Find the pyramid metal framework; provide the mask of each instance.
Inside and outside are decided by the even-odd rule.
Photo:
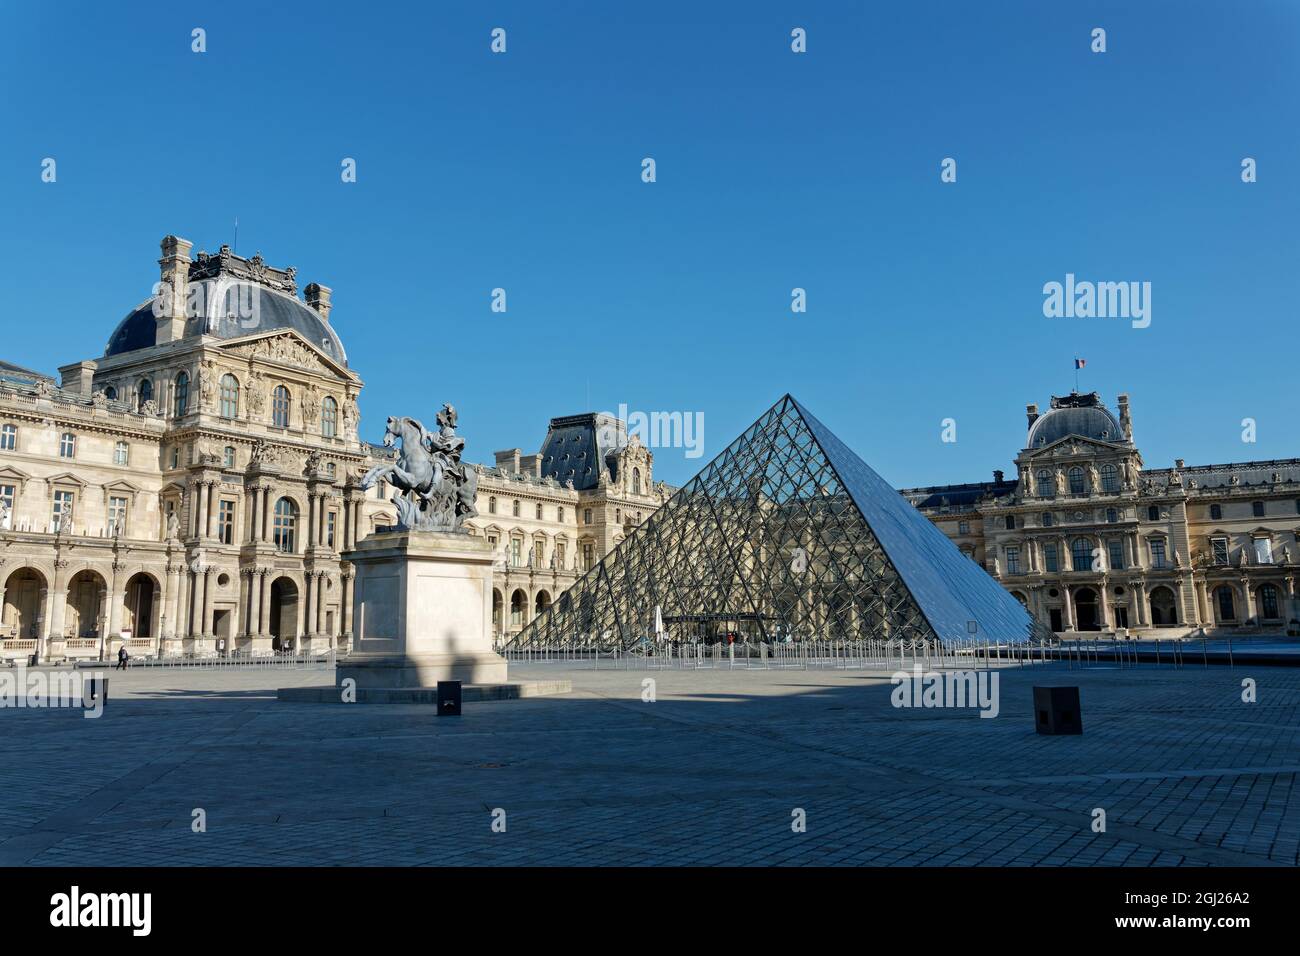
[[[513,647],[635,647],[655,638],[656,610],[661,616],[666,640],[694,641],[736,632],[749,640],[976,639],[1023,642],[1048,636],[1022,605],[790,395],[786,395],[511,641]]]

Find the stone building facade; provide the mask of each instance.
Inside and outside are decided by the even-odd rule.
[[[361,490],[359,478],[392,451],[360,439],[358,399],[362,386],[331,323],[331,289],[312,282],[298,299],[296,271],[237,256],[228,248],[191,257],[191,242],[169,235],[161,243],[160,276],[152,295],[121,320],[101,357],[60,367],[60,379],[0,363],[0,657],[49,660],[112,657],[121,645],[143,656],[346,649],[351,638],[352,571],[342,556],[356,540],[396,520],[386,487]],[[499,634],[515,632],[665,499],[671,490],[652,481],[652,456],[613,419],[590,415],[554,420],[541,455],[498,452],[495,465],[479,468],[478,518],[469,524],[500,549],[495,618]],[[564,435],[571,448],[552,447],[551,437]]]
[[[1188,467],[1181,458],[1170,468],[1147,469],[1134,439],[1128,396],[1119,395],[1116,416],[1097,394],[1074,394],[1052,398],[1047,412],[1027,405],[1027,442],[1015,459],[1017,478],[1009,481],[997,471],[992,482],[905,489],[906,496],[1055,632],[1183,633],[1203,627],[1212,633],[1300,632],[1296,587],[1300,554],[1300,458]]]

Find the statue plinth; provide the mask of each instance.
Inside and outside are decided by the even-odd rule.
[[[405,531],[370,535],[342,556],[355,567],[352,651],[336,669],[336,687],[351,678],[357,688],[430,688],[440,680],[457,680],[471,684],[501,684],[507,680],[507,661],[493,651],[491,633],[493,552],[486,540],[460,533]]]

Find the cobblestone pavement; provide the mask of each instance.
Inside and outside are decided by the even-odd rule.
[[[280,703],[275,687],[330,683],[325,669],[142,669],[111,675],[111,699],[101,720],[69,710],[0,710],[0,865],[491,864],[1296,865],[1300,860],[1300,669],[1256,667],[1069,669],[1059,664],[1001,670],[999,717],[981,720],[974,710],[895,709],[887,671],[614,671],[534,664],[512,666],[512,679],[569,678],[575,691],[559,697],[467,704],[462,718],[437,718],[429,706]],[[1030,691],[1034,683],[1078,683],[1082,692],[1084,735],[1045,738],[1034,733]],[[1242,678],[1257,680],[1258,703],[1242,702]],[[1095,808],[1106,811],[1106,833],[1092,832]],[[645,678],[656,681],[656,701],[641,701]],[[206,813],[206,833],[190,827],[196,808]],[[798,808],[806,814],[806,833],[791,829]],[[504,811],[505,833],[492,830],[496,809]]]

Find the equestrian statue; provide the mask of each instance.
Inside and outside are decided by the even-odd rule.
[[[407,417],[388,417],[383,442],[386,447],[393,447],[400,441],[396,462],[376,466],[368,471],[361,481],[361,487],[368,490],[381,480],[390,483],[397,492],[391,499],[398,512],[396,531],[427,531],[468,533],[463,521],[477,515],[475,500],[477,485],[477,471],[460,460],[465,440],[456,434],[457,412],[451,404],[445,404],[437,416],[438,432],[428,432],[419,420]]]

